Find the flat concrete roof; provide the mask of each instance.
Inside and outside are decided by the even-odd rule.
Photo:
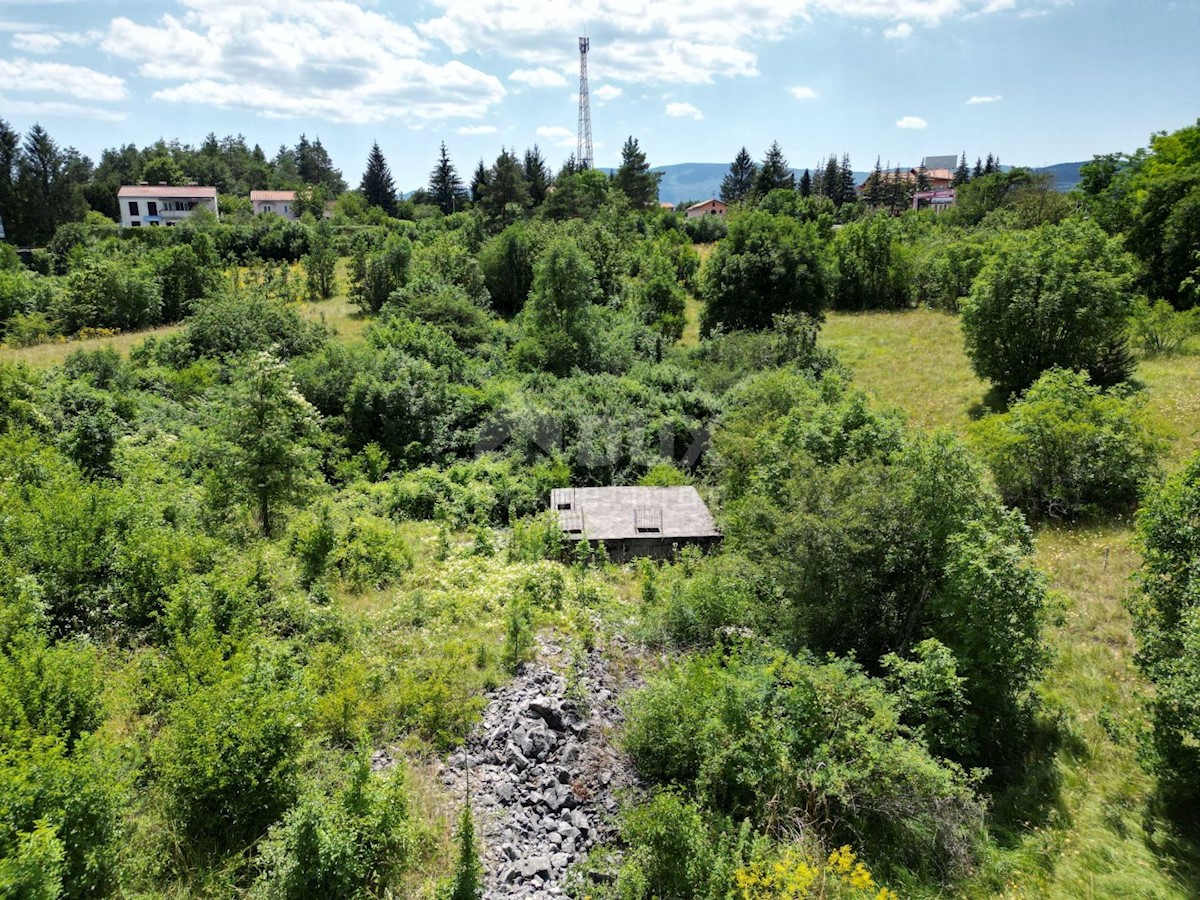
[[[694,487],[652,487],[627,486],[613,487],[557,488],[551,491],[550,507],[558,513],[560,524],[567,536],[586,537],[591,540],[613,540],[674,538],[678,539],[720,537],[708,508]]]

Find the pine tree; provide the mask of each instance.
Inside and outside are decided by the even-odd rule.
[[[863,198],[871,207],[878,207],[881,203],[884,178],[881,162],[881,158],[877,156],[877,160],[871,173],[868,177],[864,186]]]
[[[489,183],[489,172],[482,158],[481,157],[473,174],[470,189],[470,197],[472,202],[478,204],[482,199]]]
[[[635,209],[648,207],[657,203],[659,175],[651,172],[646,155],[641,149],[636,138],[629,136],[622,148],[622,161],[613,178],[614,186],[626,194]]]
[[[445,215],[450,215],[462,205],[465,198],[465,189],[449,156],[445,143],[443,141],[440,146],[439,159],[431,173],[428,190],[434,204],[438,206]]]
[[[917,169],[916,188],[919,191],[928,191],[930,188],[930,183],[924,159],[921,164]]]
[[[390,170],[377,142],[375,142],[369,156],[367,166],[362,179],[360,189],[368,205],[381,208],[389,215],[393,215],[396,208],[396,192]]]
[[[809,169],[805,168],[799,183],[799,192],[802,197],[809,197],[813,192],[813,180]]]
[[[794,188],[794,177],[787,160],[777,141],[773,141],[764,158],[755,180],[755,192],[764,196],[773,190],[783,188],[790,189]]]
[[[537,143],[531,148],[526,150],[523,161],[523,174],[528,187],[531,206],[538,207],[544,202],[550,182],[550,171]]]
[[[722,182],[720,190],[720,199],[727,204],[737,203],[745,199],[753,189],[756,176],[758,172],[758,166],[752,159],[744,145],[735,158]]]
[[[516,213],[529,207],[529,194],[522,167],[514,151],[503,148],[495,163],[487,175],[487,182],[481,193],[481,206],[487,216],[495,221],[510,224]]]
[[[838,172],[839,180],[839,206],[849,203],[854,203],[857,195],[855,179],[849,155],[844,153],[842,157]]]
[[[835,156],[831,155],[826,162],[822,182],[823,194],[836,204],[840,201],[841,183],[838,163]]]
[[[956,188],[968,182],[970,178],[970,173],[964,150],[962,153],[958,166],[953,175],[952,187]]]
[[[989,153],[986,158],[986,162],[984,163],[983,174],[987,175],[994,174],[996,170],[994,157],[992,153]]]
[[[980,178],[984,173],[982,159],[978,156],[971,175],[972,178]]]

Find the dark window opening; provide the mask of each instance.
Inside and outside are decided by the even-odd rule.
[[[129,210],[129,214],[134,217],[139,216],[139,209],[137,201],[130,201],[128,204]]]
[[[157,202],[153,201],[148,201],[148,209],[147,214],[150,216],[156,216],[158,213],[157,206]]]

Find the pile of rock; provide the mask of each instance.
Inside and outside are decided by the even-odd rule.
[[[611,742],[614,729],[621,724],[621,715],[615,704],[615,687],[603,656],[593,651],[569,695],[567,680],[545,663],[527,664],[515,679],[492,695],[482,722],[464,748],[450,757],[441,772],[442,781],[458,799],[469,795],[484,847],[485,899],[564,897],[561,885],[566,870],[590,848],[613,837],[614,790],[633,784],[632,774]],[[560,647],[544,642],[541,657],[552,662],[562,657]]]

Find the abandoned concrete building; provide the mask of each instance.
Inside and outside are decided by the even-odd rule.
[[[602,542],[611,560],[620,563],[638,557],[671,558],[684,546],[697,546],[706,551],[718,545],[722,538],[705,503],[694,487],[632,487],[613,487],[557,488],[551,491],[550,507],[557,512],[564,537],[571,544],[586,540],[594,546]]]

